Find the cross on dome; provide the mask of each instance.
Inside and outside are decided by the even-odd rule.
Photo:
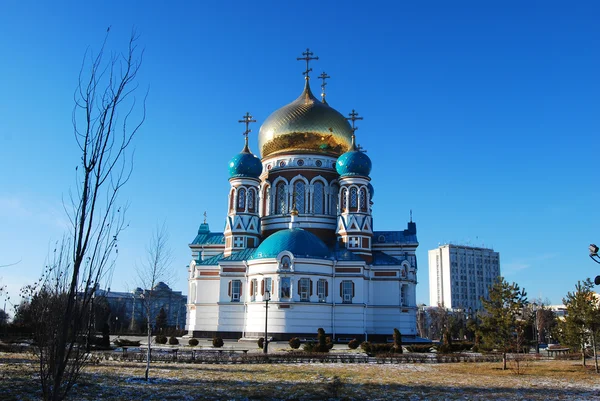
[[[327,79],[332,78],[326,74],[327,73],[323,71],[321,75],[318,78],[322,80],[321,88],[322,92],[321,95],[323,103],[324,101],[325,103],[325,96],[326,98],[325,90],[325,86],[328,84],[324,81]]]
[[[363,117],[358,117],[359,114],[353,109],[351,113],[349,113],[349,116],[351,116],[346,118],[346,119],[352,121],[352,130],[353,134],[358,128],[359,127],[355,127],[355,121],[359,120],[363,120]]]
[[[250,114],[248,111],[242,118],[244,119],[237,121],[240,123],[245,123],[246,127],[246,130],[242,133],[245,137],[245,146],[243,152],[250,152],[248,146],[248,134],[253,131],[249,128],[249,124],[256,121]]]
[[[307,48],[305,52],[301,54],[305,57],[298,57],[297,59],[298,61],[303,60],[307,61],[306,62],[306,69],[303,73],[304,76],[305,74],[307,81],[309,78],[309,74],[312,70],[312,68],[309,68],[309,64],[310,60],[319,60],[318,56],[312,57],[314,53],[309,50],[311,49]]]

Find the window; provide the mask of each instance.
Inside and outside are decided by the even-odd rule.
[[[303,278],[299,280],[298,291],[298,292],[300,296],[300,301],[306,302],[310,301],[310,297],[312,294],[312,289],[311,280],[307,278]]]
[[[364,188],[362,188],[359,193],[359,201],[360,211],[366,212],[367,210],[367,202],[366,189]]]
[[[328,295],[328,284],[326,279],[319,279],[317,283],[317,294],[319,301],[323,303],[326,302],[326,299]]]
[[[283,256],[281,259],[281,269],[290,269],[291,264],[291,260],[289,256]]]
[[[353,281],[347,280],[340,282],[340,294],[342,298],[342,302],[345,303],[352,303],[352,299],[354,296],[354,285]]]
[[[238,211],[244,211],[245,207],[246,197],[246,191],[244,188],[240,188],[238,192]]]
[[[231,280],[229,284],[229,294],[231,298],[231,302],[239,302],[242,294],[242,284],[240,280]]]
[[[316,214],[324,214],[324,186],[322,182],[317,182],[314,184],[313,201],[313,212]]]
[[[341,211],[345,211],[347,207],[347,189],[345,188],[343,188],[341,192]]]
[[[321,160],[317,160],[315,164],[316,164],[317,167],[321,167],[322,166],[322,162]]]
[[[250,189],[248,192],[248,208],[250,212],[254,212],[255,210],[255,193],[254,189]]]
[[[258,285],[257,279],[252,279],[250,283],[250,293],[251,301],[255,301],[258,288],[257,283]]]
[[[304,161],[303,159],[299,159],[297,162],[298,167],[299,166],[303,166],[304,165]]]
[[[281,214],[285,214],[287,211],[286,192],[284,183],[279,183],[276,188],[276,203],[275,210],[276,208],[276,213]]]
[[[296,209],[299,213],[304,213],[305,211],[305,184],[302,182],[296,182],[294,185],[294,192],[295,196],[294,200]]]
[[[273,296],[272,289],[272,279],[270,278],[264,278],[261,283],[261,296],[264,296],[265,291],[269,291]]]
[[[408,289],[407,285],[402,285],[401,288],[400,298],[401,306],[407,306],[407,289]]]
[[[356,187],[352,187],[350,190],[350,208],[356,210],[358,204],[357,197],[357,189]]]
[[[280,298],[290,298],[290,289],[291,285],[290,278],[288,277],[282,277],[280,283]]]

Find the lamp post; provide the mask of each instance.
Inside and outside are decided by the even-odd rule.
[[[599,249],[600,251],[599,247],[594,244],[590,244],[589,249],[589,255],[592,260],[597,263],[600,264],[600,256],[598,255]],[[596,276],[594,280],[595,285],[600,285],[600,276]]]
[[[268,353],[268,336],[267,338],[268,330],[268,303],[270,299],[270,291],[266,290],[264,294],[265,306],[265,330],[263,346],[263,353],[266,354]]]

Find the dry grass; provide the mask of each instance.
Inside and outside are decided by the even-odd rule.
[[[408,364],[390,365],[368,364],[352,364],[226,365],[155,363],[151,372],[153,380],[150,384],[140,380],[144,371],[144,364],[106,361],[88,368],[73,393],[71,399],[82,400],[246,400],[277,400],[281,399],[306,400],[340,399],[345,400],[459,400],[600,400],[600,376],[572,361],[529,361],[520,376],[511,371],[502,371],[498,363]],[[39,400],[35,359],[25,354],[0,354],[0,400]]]

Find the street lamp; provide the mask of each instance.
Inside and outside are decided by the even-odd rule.
[[[270,300],[270,292],[271,291],[267,290],[264,292],[264,296],[263,298],[265,301],[265,332],[263,344],[263,353],[266,354],[268,353],[268,336],[267,338],[268,332],[268,303]]]
[[[590,244],[589,249],[589,255],[592,260],[597,263],[600,264],[600,256],[598,255],[599,249],[600,251],[599,247],[594,244]],[[600,285],[600,276],[596,276],[594,280],[595,285]]]

